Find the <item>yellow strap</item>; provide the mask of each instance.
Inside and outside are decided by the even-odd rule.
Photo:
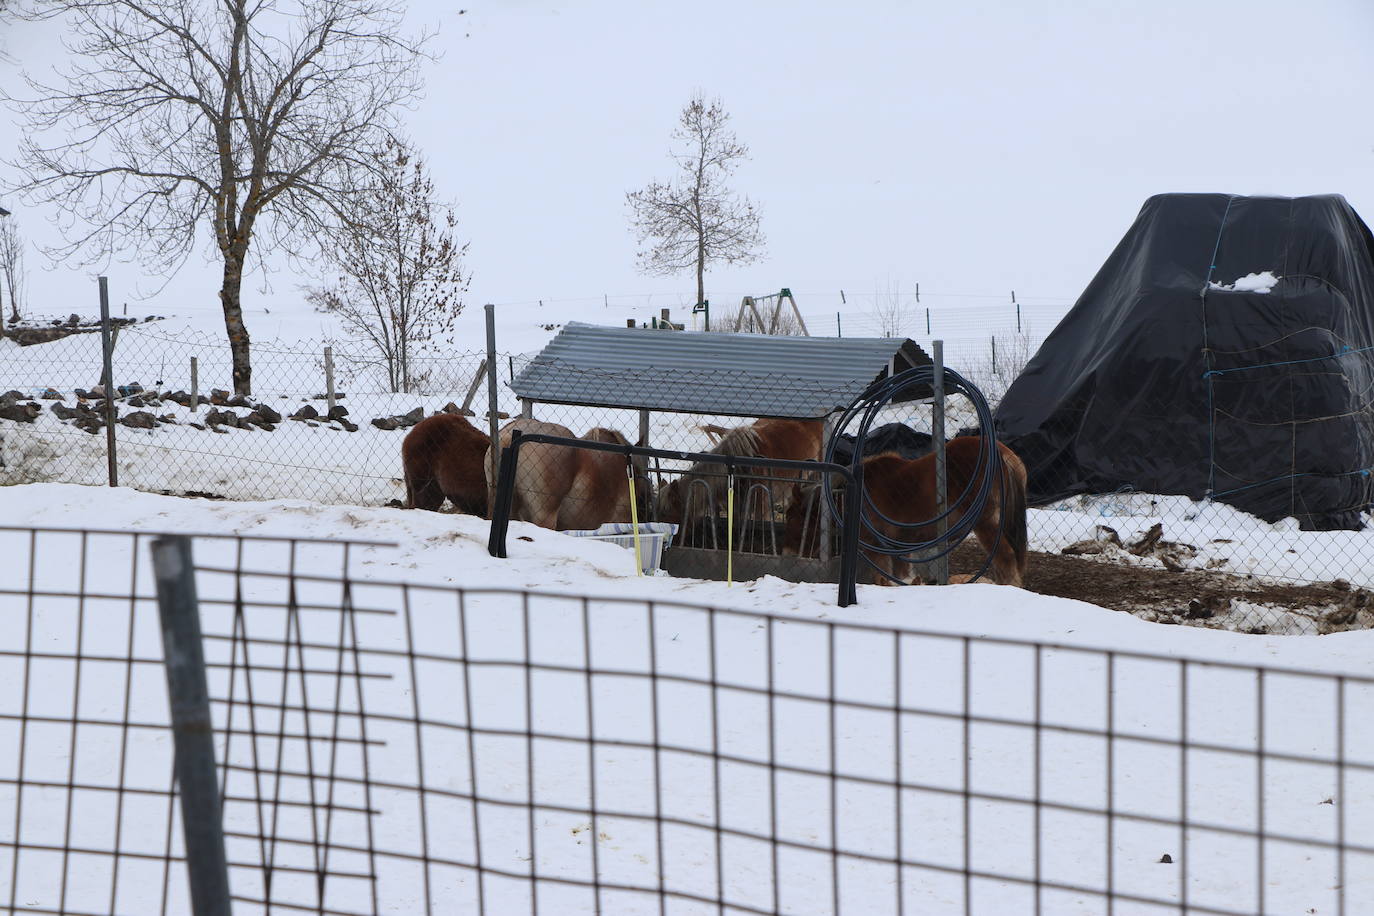
[[[732,473],[728,478],[727,501],[727,587],[731,587],[733,583],[733,516],[734,494],[734,477]]]
[[[641,546],[639,525],[637,517],[637,504],[635,487],[633,475],[633,466],[627,463],[627,475],[629,490],[631,520],[633,528],[635,572],[637,576],[643,575]]]

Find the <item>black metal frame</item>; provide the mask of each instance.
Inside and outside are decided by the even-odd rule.
[[[208,683],[236,902],[250,909],[352,916],[398,911],[425,913],[675,912],[679,905],[765,916],[807,912],[924,914],[938,892],[944,913],[1052,913],[1066,908],[1230,915],[1276,912],[1358,913],[1374,860],[1374,833],[1364,812],[1374,757],[1359,725],[1374,716],[1374,676],[1137,651],[659,601],[355,578],[354,542],[209,535],[181,568],[195,571],[204,655]],[[0,723],[11,729],[0,795],[15,801],[0,832],[0,909],[80,916],[190,911],[170,749],[135,755],[175,729],[163,697],[131,687],[163,670],[145,558],[155,534],[0,528],[19,575],[0,579],[9,612],[0,654],[15,674],[17,701],[0,708]],[[615,847],[568,838],[557,818],[615,835]],[[606,853],[632,841],[645,868],[627,873]],[[57,612],[71,635],[55,642],[37,619]],[[126,581],[112,562],[110,537],[130,556]],[[114,766],[83,768],[103,741]],[[802,822],[788,812],[804,796]],[[119,626],[99,637],[99,620]]]
[[[634,456],[723,465],[729,473],[738,468],[750,468],[805,471],[841,475],[852,492],[857,492],[861,482],[861,472],[839,464],[823,462],[736,456],[652,448],[633,445],[623,445],[542,434],[524,434],[514,429],[509,446],[502,449],[492,513],[488,549],[492,557],[507,558],[506,541],[513,499],[513,481],[521,447],[531,442],[625,455],[627,459]],[[846,607],[857,602],[856,589],[859,543],[859,512],[843,512],[841,518],[840,565],[837,605]]]

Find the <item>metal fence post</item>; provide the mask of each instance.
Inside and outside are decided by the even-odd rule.
[[[214,744],[190,537],[174,535],[154,538],[151,551],[155,575],[174,742],[175,772],[180,789],[180,802],[192,907],[195,916],[231,916],[230,896]]]
[[[499,422],[497,400],[496,363],[496,342],[494,304],[489,303],[484,305],[486,338],[487,364],[490,369],[487,376],[488,384],[488,422],[490,440],[494,448],[499,442]]]
[[[948,520],[945,516],[948,507],[947,498],[947,474],[945,428],[945,405],[943,341],[936,340],[932,342],[933,360],[932,438],[936,459],[936,512],[939,519],[936,526],[938,536],[943,536],[948,528]],[[948,553],[934,561],[932,571],[938,585],[949,584],[949,557]]]
[[[107,470],[108,486],[118,487],[117,452],[115,429],[116,413],[114,398],[115,394],[112,367],[112,355],[113,345],[110,324],[107,277],[101,276],[98,280],[101,317],[101,331],[103,366],[103,381],[102,386],[105,402],[106,439],[107,449]]]
[[[198,411],[198,358],[194,356],[190,358],[190,408],[192,416],[196,415]]]
[[[510,444],[500,451],[500,461],[498,469],[496,486],[492,502],[491,520],[489,530],[489,555],[499,558],[506,558],[506,538],[513,501],[513,483],[521,436],[521,431],[517,428],[512,433]]]
[[[326,401],[328,414],[332,415],[336,403],[334,379],[334,366],[332,346],[325,346],[324,351],[324,365],[326,381]]]
[[[842,520],[840,552],[840,565],[838,579],[838,605],[843,608],[857,603],[856,587],[858,570],[858,559],[860,540],[860,521],[862,509],[863,477],[862,463],[858,462],[852,470],[847,481],[846,491],[850,494],[846,498]],[[828,509],[823,506],[821,511],[828,517]]]

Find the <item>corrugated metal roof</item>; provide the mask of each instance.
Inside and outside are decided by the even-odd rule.
[[[894,356],[899,370],[930,363],[930,358],[910,339],[801,337],[609,327],[570,322],[511,383],[518,397],[541,402],[755,417],[818,418],[849,405],[869,384],[886,373]]]

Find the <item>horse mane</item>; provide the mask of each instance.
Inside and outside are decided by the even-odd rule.
[[[626,437],[620,432],[606,428],[600,427],[596,427],[589,430],[582,438],[586,440],[622,445],[628,445],[629,443]]]
[[[758,457],[759,445],[759,434],[756,428],[752,426],[739,426],[726,431],[720,436],[718,441],[709,449],[709,453],[737,457]]]
[[[715,424],[708,423],[696,426],[698,430],[706,434],[712,445],[718,443],[722,437],[726,435],[730,430],[725,427]]]

